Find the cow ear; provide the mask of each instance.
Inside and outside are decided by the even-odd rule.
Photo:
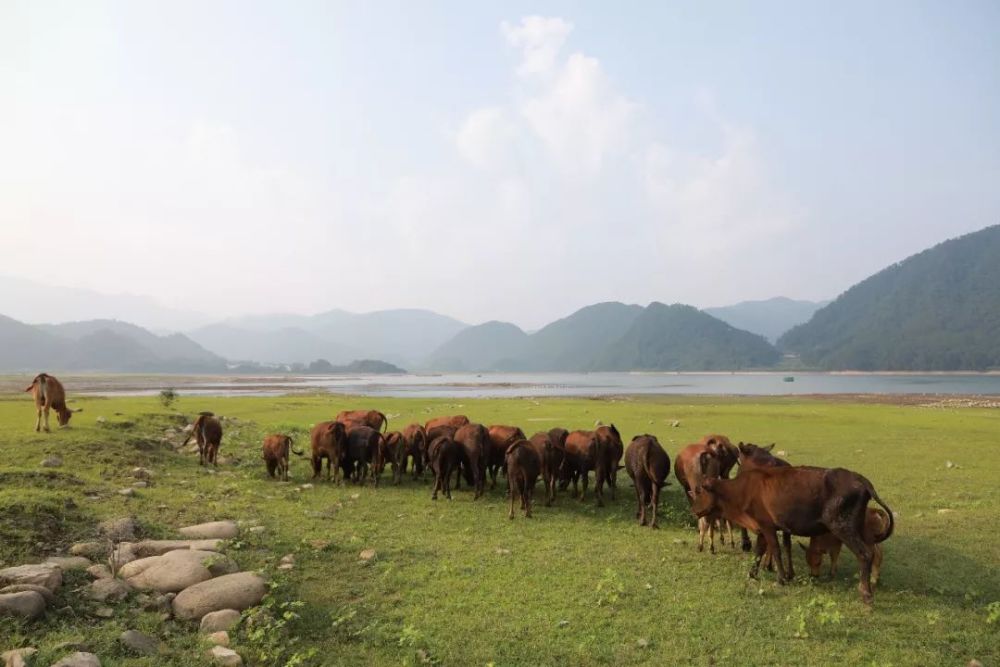
[[[771,443],[770,445],[764,448],[766,451],[770,452],[774,448],[776,443]]]
[[[710,459],[711,455],[707,452],[701,452],[699,456],[699,462],[702,473],[707,469]]]

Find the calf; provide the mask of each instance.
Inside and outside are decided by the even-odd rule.
[[[574,489],[574,498],[578,494],[577,481],[582,479],[582,490],[579,494],[580,500],[584,502],[590,469],[595,471],[595,494],[598,506],[603,506],[603,487],[607,477],[607,470],[608,458],[604,449],[604,441],[597,437],[593,431],[581,431],[572,431],[567,435],[565,443],[565,457],[562,465],[564,488],[572,481]]]
[[[375,410],[346,410],[338,413],[335,420],[344,424],[349,431],[358,426],[367,426],[377,431],[383,432],[387,431],[388,418],[382,412]]]
[[[678,453],[674,462],[674,473],[678,481],[685,492],[685,496],[689,504],[693,504],[695,491],[706,478],[719,476],[720,464],[718,454],[707,444],[699,442],[687,446]],[[698,517],[699,542],[697,548],[699,552],[704,550],[705,535],[709,535],[710,553],[715,554],[715,530],[722,517],[714,516]]]
[[[269,476],[273,479],[276,475],[285,482],[289,480],[289,451],[303,457],[304,452],[293,449],[293,439],[289,436],[282,434],[273,434],[265,437],[263,443],[263,458]]]
[[[336,481],[345,455],[347,438],[346,429],[343,423],[335,421],[318,422],[310,431],[311,449],[311,458],[313,469],[313,480],[320,476],[323,460],[326,459],[327,475],[327,481],[331,480],[331,467],[333,471],[333,481]]]
[[[655,436],[646,434],[634,437],[625,453],[625,468],[635,487],[638,506],[636,515],[640,525],[647,525],[647,507],[651,508],[652,517],[649,526],[654,529],[658,528],[656,517],[660,491],[667,483],[667,478],[670,472],[670,460]]]
[[[454,415],[434,418],[425,423],[425,428],[428,432],[432,429],[439,426],[448,426],[456,430],[471,422],[466,415]]]
[[[620,433],[612,423],[610,426],[600,426],[594,430],[595,436],[602,441],[604,451],[607,458],[606,469],[606,481],[610,489],[612,499],[616,499],[617,479],[617,472],[622,467],[620,463],[624,452],[624,448]]]
[[[368,426],[359,425],[347,430],[346,439],[346,449],[341,464],[345,480],[349,478],[359,484],[363,484],[367,479],[371,465],[377,459],[381,434],[376,430]],[[378,477],[373,475],[375,486],[378,486]]]
[[[434,474],[434,488],[432,494],[432,500],[436,500],[439,490],[443,492],[447,498],[451,500],[450,478],[453,469],[459,465],[460,459],[459,447],[451,437],[444,435],[433,439],[427,449],[428,464]]]
[[[461,471],[455,470],[460,474],[464,472],[467,484],[474,488],[474,499],[478,499],[483,494],[485,481],[487,460],[487,450],[490,440],[489,432],[483,425],[471,423],[461,427],[456,431],[453,439],[459,447],[461,466]]]
[[[527,440],[519,439],[510,445],[505,455],[509,493],[509,519],[514,519],[514,505],[516,497],[521,497],[521,508],[525,513],[525,518],[531,518],[532,514],[531,510],[533,491],[542,465],[542,461],[535,448]]]
[[[527,439],[524,433],[519,427],[500,425],[493,425],[488,428],[489,438],[486,459],[486,467],[491,479],[491,489],[495,488],[497,474],[501,469],[505,469],[505,459],[507,449],[514,441]]]
[[[873,602],[870,577],[875,543],[883,541],[893,534],[894,521],[891,510],[878,496],[868,479],[850,470],[807,467],[775,467],[747,470],[731,480],[720,478],[706,478],[696,490],[692,508],[700,518],[716,513],[748,529],[763,534],[768,550],[778,554],[777,530],[785,530],[795,535],[811,537],[831,533],[856,555],[860,564],[860,590],[862,599],[867,605]],[[864,534],[867,505],[872,499],[888,513],[888,527],[871,543],[866,541]],[[782,560],[778,558],[778,581],[783,584],[787,579]],[[758,553],[750,575],[756,578],[762,554]]]
[[[182,443],[182,447],[187,444],[192,436],[196,438],[199,454],[199,464],[204,466],[208,463],[217,467],[217,455],[221,442],[223,431],[221,423],[212,412],[205,411],[200,413],[193,425],[192,431]]]
[[[740,467],[741,471],[759,468],[784,467],[791,466],[788,462],[771,454],[774,444],[767,447],[762,447],[749,443],[740,442],[737,446]],[[789,577],[794,578],[794,564],[793,564],[790,533],[782,531],[782,539],[787,560]],[[765,556],[764,565],[769,570],[773,568],[772,555],[769,551]],[[763,536],[757,535],[757,551],[764,551]],[[744,533],[746,529],[740,528]]]
[[[413,480],[423,477],[423,475],[427,444],[426,430],[422,425],[415,423],[406,427],[403,432],[403,437],[405,446],[405,450],[402,461],[402,473],[405,474],[407,467],[407,457],[412,458],[413,470]]]
[[[538,432],[528,441],[539,457],[541,468],[541,474],[546,492],[546,505],[551,506],[554,501],[557,478],[563,460],[565,445],[557,446],[553,441],[551,432]]]
[[[866,512],[863,536],[866,543],[873,545],[873,556],[871,572],[871,578],[872,586],[877,585],[883,558],[882,536],[889,530],[889,517],[885,511],[879,508],[868,507]],[[830,559],[830,577],[835,576],[842,542],[830,532],[823,535],[811,537],[808,548],[799,543],[806,553],[806,560],[812,576],[819,577],[824,555],[829,553]]]
[[[377,458],[375,474],[379,478],[387,461],[391,465],[393,484],[398,485],[404,470],[407,456],[407,446],[402,433],[395,430],[384,435],[379,444],[379,453]]]
[[[44,432],[50,432],[49,421],[49,410],[55,409],[59,426],[67,426],[74,412],[82,412],[82,409],[73,410],[68,408],[65,401],[65,391],[63,385],[53,376],[41,372],[33,379],[31,384],[23,391],[32,393],[36,409],[37,415],[35,431],[40,432],[43,427],[43,413],[44,415]]]

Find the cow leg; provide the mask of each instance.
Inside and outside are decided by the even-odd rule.
[[[705,536],[707,532],[707,526],[708,520],[704,517],[699,517],[698,520],[699,542],[698,541],[697,552],[704,552],[704,544]]]
[[[778,582],[780,586],[788,581],[780,552],[780,549],[777,537],[777,533],[775,529],[764,529],[762,532],[768,550],[772,555],[772,560],[776,561],[778,572]]]
[[[597,507],[604,507],[604,501],[603,494],[605,481],[605,476],[599,474],[595,469],[595,494],[597,501]]]
[[[881,544],[876,544],[873,548],[873,560],[871,572],[871,578],[872,586],[876,586],[879,579],[881,566],[883,558],[883,549]]]
[[[526,518],[532,518],[533,486],[527,484],[527,480],[525,478],[525,488],[523,493],[526,498],[526,510],[525,514]]]
[[[873,602],[873,594],[871,588],[871,575],[874,547],[865,543],[861,536],[856,534],[841,536],[842,542],[853,552],[858,559],[860,566],[860,576],[859,589],[864,603],[870,606]]]
[[[440,473],[437,471],[435,471],[434,480],[434,484],[432,494],[432,500],[436,500],[437,498],[439,487],[441,486]]]
[[[514,519],[514,514],[515,490],[514,486],[515,486],[514,480],[510,477],[508,477],[508,485],[509,507],[508,519],[512,520]]]
[[[37,432],[41,432],[42,418],[42,408],[37,406],[37,414],[35,430]]]
[[[47,404],[44,408],[44,432],[50,432],[49,419],[49,414],[50,410]]]
[[[747,529],[741,527],[741,547],[743,552],[750,552],[753,548]]]
[[[726,521],[729,541],[733,550],[737,549],[736,548],[736,543],[733,536],[732,522]]]
[[[653,529],[658,529],[657,516],[657,511],[659,500],[659,493],[660,489],[659,485],[652,481],[650,481],[651,493],[651,504],[652,520],[649,525]]]
[[[718,522],[717,520],[708,520],[708,529],[710,544],[710,553],[714,555],[716,553],[715,542],[715,534],[716,526]]]
[[[786,556],[788,563],[788,573],[789,579],[794,579],[795,574],[794,571],[794,567],[792,555],[792,546],[791,533],[787,531],[783,531],[782,536]]]
[[[641,526],[645,525],[645,509],[643,499],[643,495],[640,490],[640,485],[637,479],[634,484],[636,496],[637,504],[636,516],[639,520],[639,525]]]
[[[754,548],[755,559],[751,566],[749,573],[749,577],[754,579],[758,578],[761,561],[766,551],[766,546],[762,536],[758,533],[756,542]]]
[[[841,548],[841,544],[836,544],[830,548],[829,552],[830,560],[830,577],[833,578],[836,576],[837,565]]]

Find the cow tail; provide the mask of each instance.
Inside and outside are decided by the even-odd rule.
[[[875,536],[874,542],[879,543],[884,541],[892,535],[894,528],[894,515],[891,509],[880,498],[869,480],[862,478],[867,489],[871,495],[872,499],[886,511],[889,519],[889,525],[885,532]]]
[[[388,419],[384,413],[380,412],[378,413],[382,418],[382,433],[388,433]]]

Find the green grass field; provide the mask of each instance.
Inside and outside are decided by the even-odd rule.
[[[85,408],[68,429],[35,434],[32,401],[25,394],[0,396],[0,563],[5,566],[37,561],[91,536],[99,519],[133,513],[150,536],[171,536],[179,525],[224,518],[258,522],[267,529],[232,543],[229,552],[245,569],[262,569],[275,584],[267,604],[275,619],[261,631],[240,630],[232,645],[251,664],[364,665],[672,665],[852,665],[871,666],[1000,664],[1000,547],[995,535],[1000,512],[1000,411],[974,408],[941,409],[798,399],[668,397],[635,399],[445,400],[329,397],[235,398],[183,397],[168,410],[152,398],[78,398],[74,405]],[[626,440],[645,431],[657,435],[670,455],[709,431],[763,444],[775,442],[792,463],[847,467],[866,475],[897,515],[896,533],[885,545],[885,561],[873,611],[862,606],[856,588],[856,560],[845,549],[837,579],[809,579],[800,549],[795,549],[797,581],[778,588],[771,573],[748,580],[748,556],[724,546],[718,555],[695,552],[697,533],[676,481],[665,490],[659,531],[637,526],[633,490],[622,470],[618,499],[601,508],[560,495],[552,508],[536,504],[535,518],[508,520],[501,487],[474,502],[465,487],[451,500],[430,501],[430,484],[409,481],[393,488],[387,473],[380,488],[317,484],[300,490],[311,474],[306,460],[293,457],[291,484],[267,480],[259,451],[262,434],[293,430],[306,448],[308,426],[345,408],[371,406],[390,414],[390,428],[458,411],[479,422],[519,424],[528,434],[555,426],[590,429],[596,420],[616,423]],[[59,658],[52,645],[83,638],[106,665],[202,665],[196,628],[121,606],[112,620],[95,620],[76,590],[87,578],[73,575],[44,620],[25,626],[0,619],[0,651],[20,645],[37,646],[40,666]],[[206,408],[236,420],[228,422],[217,475],[199,467],[196,454],[179,454],[161,440],[165,428]],[[130,658],[117,643],[116,636],[129,627],[159,635],[172,652],[157,658]],[[130,484],[133,465],[153,469],[154,485],[129,499],[115,493]],[[280,573],[275,566],[283,554],[296,553],[296,569]],[[55,453],[65,459],[62,468],[40,468],[40,460]],[[363,565],[358,552],[375,548],[377,559]]]

